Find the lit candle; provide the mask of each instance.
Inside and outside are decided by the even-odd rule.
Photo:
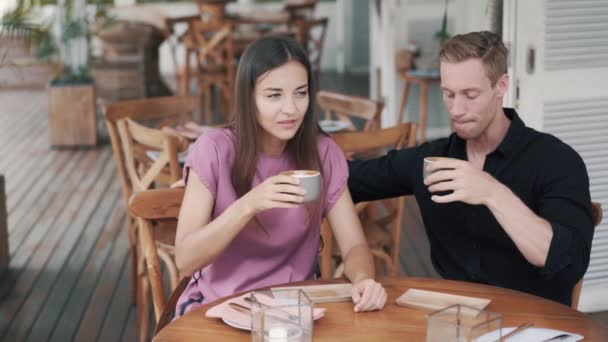
[[[280,342],[287,341],[288,339],[288,332],[286,328],[282,327],[272,327],[268,332],[268,337],[270,342]]]

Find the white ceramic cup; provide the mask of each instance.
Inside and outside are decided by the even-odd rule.
[[[308,202],[313,201],[318,199],[321,191],[321,176],[319,171],[311,170],[291,170],[287,171],[281,172],[282,175],[286,175],[297,178],[299,179],[300,183],[299,185],[305,189],[306,193],[304,196],[303,202]]]

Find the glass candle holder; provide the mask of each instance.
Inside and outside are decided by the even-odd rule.
[[[488,336],[490,332],[496,331],[496,335],[492,334],[494,336],[492,340],[502,341],[501,331],[502,321],[502,316],[498,313],[486,310],[482,310],[460,304],[456,304],[434,312],[427,316],[427,327],[426,342],[469,342],[485,340],[483,337]]]
[[[252,303],[251,307],[252,315],[252,327],[251,334],[253,342],[308,342],[312,341],[313,331],[313,302],[308,298],[304,292],[298,289],[283,289],[285,290],[267,291],[256,291],[251,294]]]

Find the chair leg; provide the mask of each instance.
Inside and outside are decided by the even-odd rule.
[[[321,254],[320,261],[321,279],[329,279],[331,274],[333,242],[333,235],[330,227],[328,222],[325,219],[322,224],[321,233],[324,245]]]
[[[392,276],[396,274],[396,269],[395,265],[393,265],[391,257],[387,253],[375,249],[371,249],[371,252],[374,257],[374,260],[376,268],[376,275],[382,275],[379,271],[382,265],[383,264],[386,266],[387,275]],[[383,263],[380,263],[381,260]]]
[[[218,103],[221,103],[221,109],[220,114],[222,117],[224,121],[229,121],[228,120],[231,115],[230,111],[231,109],[231,99],[230,90],[229,90],[227,85],[225,84],[220,84],[219,86]]]
[[[339,278],[343,276],[344,272],[344,262],[340,262],[340,263],[336,268],[333,275],[334,278]]]
[[[207,84],[204,88],[204,95],[205,117],[205,124],[210,125],[211,125],[213,116],[212,113],[212,90],[213,92],[212,86],[211,86]]]
[[[138,262],[137,243],[137,225],[133,219],[130,215],[127,219],[128,219],[128,230],[129,246],[131,262],[130,261],[131,273],[130,281],[131,285],[131,304],[137,304],[138,280],[138,270],[137,266]]]
[[[166,268],[169,273],[170,284],[172,292],[178,284],[179,280],[178,271],[172,257],[170,256],[168,252],[161,248],[158,248],[157,251],[159,257],[163,262],[165,264]]]
[[[401,102],[400,107],[398,114],[398,120],[397,124],[399,124],[403,122],[403,120],[408,100],[409,92],[409,85],[407,81],[408,80],[404,80],[404,85]]]
[[[429,86],[428,82],[425,81],[420,84],[420,120],[419,118],[420,126],[419,124],[420,132],[420,138],[418,143],[421,144],[425,142],[426,138],[426,127],[428,108],[428,96]]]
[[[149,326],[149,321],[150,303],[148,293],[149,295],[149,284],[148,279],[146,274],[141,275],[139,278],[140,287],[139,291],[140,295],[138,306],[139,318],[138,316],[139,326],[139,342],[147,342]]]

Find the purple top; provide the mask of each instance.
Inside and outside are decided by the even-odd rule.
[[[267,236],[254,219],[250,221],[219,256],[209,265],[193,273],[188,285],[182,294],[176,306],[176,318],[203,304],[242,291],[278,284],[312,279],[314,275],[319,247],[320,230],[322,217],[332,208],[346,187],[348,175],[348,170],[343,151],[328,137],[319,134],[317,141],[319,154],[323,167],[323,178],[324,190],[321,199],[293,209],[271,209],[257,215],[258,222],[264,226],[268,234]],[[225,128],[211,131],[201,136],[192,147],[185,162],[184,173],[186,182],[190,168],[194,170],[215,199],[211,220],[217,217],[236,201],[237,197],[231,179],[235,153],[235,136],[231,129]],[[280,155],[269,155],[261,154],[258,160],[253,186],[281,172],[295,169],[295,163],[286,152]]]

